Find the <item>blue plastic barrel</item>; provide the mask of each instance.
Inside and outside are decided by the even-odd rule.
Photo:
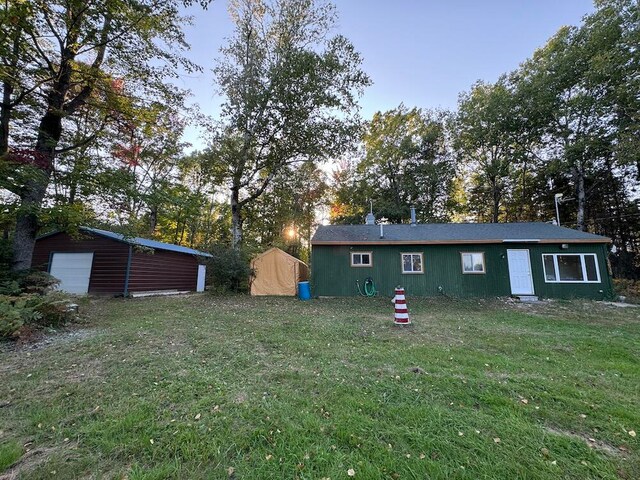
[[[310,300],[311,296],[310,285],[308,281],[298,282],[298,295],[300,300]]]

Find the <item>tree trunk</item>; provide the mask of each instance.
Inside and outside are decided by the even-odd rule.
[[[48,172],[41,171],[25,185],[21,197],[21,206],[17,213],[16,224],[13,237],[13,255],[12,270],[17,271],[27,269],[31,267],[33,251],[38,227],[38,213],[45,195],[48,183],[49,176]]]
[[[0,113],[0,157],[8,152],[9,131],[11,112],[11,96],[13,92],[13,85],[9,82],[3,82],[3,92],[2,107]]]
[[[585,184],[584,171],[581,167],[576,167],[575,170],[576,182],[577,204],[577,214],[576,221],[577,229],[582,231],[586,231],[585,218],[586,197],[585,188]]]
[[[41,120],[35,151],[38,167],[34,166],[33,176],[26,182],[20,194],[21,202],[17,215],[13,241],[13,255],[12,270],[17,271],[27,269],[31,267],[32,258],[38,226],[38,214],[43,202],[49,182],[53,165],[53,159],[56,147],[60,139],[62,131],[62,115],[61,110],[63,97],[57,92],[53,92],[49,99],[57,108],[50,108]],[[40,163],[43,158],[47,160],[46,164]],[[61,103],[56,104],[53,100],[57,100]]]
[[[152,235],[154,234],[157,226],[158,216],[158,207],[155,205],[151,206],[150,205],[149,218],[149,234]]]
[[[491,180],[492,188],[492,218],[491,223],[499,223],[500,199],[501,195],[500,194],[500,189],[495,178]]]
[[[232,220],[231,234],[232,238],[232,246],[235,251],[239,250],[243,242],[242,233],[243,221],[241,207],[239,200],[239,189],[233,187],[231,190],[231,198],[230,202],[231,206]]]

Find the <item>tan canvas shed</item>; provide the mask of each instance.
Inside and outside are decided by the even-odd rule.
[[[290,255],[278,248],[274,247],[253,259],[251,265],[254,271],[254,277],[251,284],[251,295],[264,295],[295,296],[297,293],[298,282],[308,280],[308,266],[300,260]]]

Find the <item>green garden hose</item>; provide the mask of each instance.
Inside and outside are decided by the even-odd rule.
[[[356,280],[357,289],[359,294],[366,297],[372,297],[377,296],[378,292],[375,287],[372,277],[368,277],[364,283],[364,294],[359,285],[359,280]]]

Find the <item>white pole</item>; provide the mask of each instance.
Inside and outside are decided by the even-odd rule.
[[[554,197],[555,208],[556,212],[556,221],[558,226],[560,226],[560,222],[559,209],[558,205],[560,200],[563,196],[563,194],[561,193],[556,193]]]

